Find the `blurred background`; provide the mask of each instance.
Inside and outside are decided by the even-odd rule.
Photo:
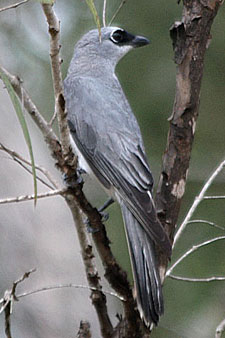
[[[175,77],[176,69],[173,59],[173,52],[168,30],[173,23],[181,18],[182,4],[178,5],[176,1],[143,1],[128,1],[120,12],[113,24],[120,26],[131,32],[149,37],[152,43],[147,47],[133,51],[122,60],[117,68],[117,73],[127,96],[141,126],[148,155],[156,185],[160,174],[161,162],[168,131],[168,119],[172,111],[175,89]],[[32,202],[0,205],[0,253],[1,257],[0,272],[0,298],[13,282],[31,268],[38,270],[18,287],[19,293],[47,286],[68,283],[87,285],[77,237],[70,212],[61,197],[54,197],[38,201],[35,209]],[[212,30],[212,40],[205,59],[204,74],[201,93],[201,103],[186,192],[184,196],[178,226],[181,222],[207,178],[224,157],[225,139],[225,121],[224,117],[225,101],[225,14],[223,6],[215,19]],[[49,41],[46,22],[39,2],[31,1],[23,6],[0,13],[0,64],[13,73],[23,78],[24,86],[45,118],[49,121],[54,111],[53,92],[49,59]],[[14,304],[12,319],[12,335],[17,338],[64,338],[75,337],[78,330],[80,320],[89,320],[94,338],[101,337],[95,312],[90,302],[88,290],[79,288],[69,288],[53,291],[49,291],[23,298]],[[151,337],[158,338],[195,337],[204,338],[213,337],[218,324],[225,316],[225,282],[199,283],[190,283],[168,279],[164,283],[165,313]],[[75,43],[84,33],[96,26],[85,1],[58,1],[55,6],[55,10],[61,22],[61,55],[63,59],[62,71],[65,78]],[[177,267],[174,273],[182,276],[191,277],[225,276],[225,257],[224,242],[220,241],[198,251]],[[6,90],[0,83],[0,142],[29,159],[28,152],[21,129]],[[4,152],[0,152],[0,198],[24,195],[33,193],[32,176],[27,173]],[[116,257],[130,276],[130,267],[119,208],[114,204],[109,210],[110,218],[106,225]],[[172,263],[189,248],[196,244],[216,236],[225,234],[224,232],[204,224],[195,223],[189,225],[175,249],[172,259]],[[48,169],[58,181],[62,182],[40,133],[29,117],[26,117],[32,139],[35,161]],[[206,219],[225,227],[225,200],[215,200],[203,202],[194,214],[194,219]],[[88,181],[85,187],[90,200],[99,207],[106,196]],[[217,177],[208,193],[224,196],[225,186],[225,171]],[[120,302],[114,297],[107,296],[112,322],[117,323],[116,314],[121,312]],[[107,21],[109,21],[121,1],[107,1]],[[4,316],[0,315],[0,336],[4,338]],[[103,0],[95,0],[96,6],[101,16]],[[15,2],[2,0],[0,6],[4,7]],[[38,192],[48,190],[42,184],[38,184]],[[103,280],[104,288],[109,291],[108,283]],[[97,262],[101,273],[103,274],[100,262]]]

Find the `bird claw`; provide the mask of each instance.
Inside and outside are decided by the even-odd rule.
[[[98,232],[99,230],[100,229],[93,228],[91,225],[91,223],[89,219],[87,218],[85,221],[86,226],[88,234],[89,233],[93,233],[91,234]],[[98,211],[101,216],[101,220],[102,222],[106,222],[109,218],[109,214],[108,213],[99,211],[99,208]]]
[[[86,224],[86,228],[88,233],[93,234],[99,232],[99,229],[94,228],[92,227],[89,219],[88,218],[83,222]]]
[[[63,173],[63,180],[65,185],[69,188],[74,188],[78,186],[79,185],[83,184],[84,182],[82,175],[82,174],[86,173],[83,169],[79,168],[78,168],[76,172],[76,175],[71,175],[69,176],[65,173]]]

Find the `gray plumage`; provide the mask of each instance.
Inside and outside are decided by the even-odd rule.
[[[64,85],[69,126],[71,134],[71,143],[80,156],[79,163],[88,173],[92,172],[98,180],[113,198],[117,200],[121,206],[126,232],[132,265],[138,308],[142,317],[147,325],[153,323],[157,324],[159,317],[163,312],[163,302],[161,286],[155,255],[154,243],[160,246],[169,257],[171,252],[171,245],[167,236],[157,217],[151,194],[153,182],[145,152],[140,129],[115,73],[116,64],[131,48],[145,45],[149,42],[146,38],[132,35],[117,27],[109,27],[101,29],[101,43],[97,30],[90,31],[76,44],[74,53]]]

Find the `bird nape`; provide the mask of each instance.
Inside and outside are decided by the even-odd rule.
[[[79,166],[89,174],[94,175],[110,196],[118,202],[121,207],[132,267],[137,305],[141,317],[147,326],[158,323],[159,317],[163,312],[163,299],[162,290],[155,250],[155,244],[159,246],[169,258],[171,254],[171,244],[164,230],[157,217],[152,194],[153,180],[147,159],[139,126],[123,91],[118,79],[115,74],[115,68],[120,59],[131,49],[147,45],[150,41],[144,37],[131,34],[118,27],[106,27],[101,29],[101,42],[99,38],[98,30],[91,30],[80,39],[75,47],[74,54],[70,64],[67,76],[64,82],[64,87],[72,147],[78,156]]]

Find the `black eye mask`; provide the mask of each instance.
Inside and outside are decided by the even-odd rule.
[[[129,33],[124,30],[118,29],[111,33],[110,40],[114,43],[118,45],[121,45],[130,44],[131,42],[135,37],[134,35]]]

